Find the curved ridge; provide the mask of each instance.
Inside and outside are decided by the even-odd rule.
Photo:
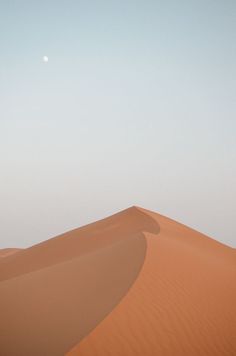
[[[147,250],[145,260],[139,275],[128,292],[118,305],[112,311],[95,329],[70,351],[65,356],[124,356],[151,356],[155,355],[176,356],[188,355],[195,356],[201,354],[205,356],[227,356],[236,354],[236,345],[234,341],[236,310],[234,300],[236,296],[236,286],[232,282],[236,276],[235,263],[230,258],[232,251],[228,248],[221,250],[221,246],[207,239],[209,246],[205,243],[204,236],[180,224],[174,222],[170,224],[168,219],[151,212],[147,212],[160,224],[160,232],[158,237],[151,233],[144,233],[147,243]],[[209,251],[206,259],[205,247]],[[226,301],[226,305],[222,305],[222,300]]]

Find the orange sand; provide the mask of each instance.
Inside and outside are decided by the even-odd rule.
[[[0,259],[0,356],[50,356],[59,355],[76,356],[201,356],[236,356],[236,254],[234,250],[172,220],[140,208],[133,207],[111,217],[70,232],[40,244]]]

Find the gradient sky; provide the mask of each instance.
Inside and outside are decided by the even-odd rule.
[[[0,2],[0,161],[1,165],[0,186],[0,247],[25,247],[133,205],[138,205],[158,212],[188,225],[224,243],[236,247],[236,18],[236,0],[165,1],[151,0],[90,1],[6,0]],[[48,64],[41,61],[44,54],[50,58]]]

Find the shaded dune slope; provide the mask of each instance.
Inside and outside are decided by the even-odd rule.
[[[10,256],[4,259],[0,266],[2,280],[0,284],[0,313],[1,317],[0,332],[0,349],[3,355],[26,356],[37,355],[42,356],[63,355],[75,344],[92,331],[117,304],[126,293],[137,277],[144,261],[146,250],[146,240],[142,232],[143,230],[159,233],[159,227],[151,218],[134,208],[130,208],[109,218],[65,234],[20,252],[15,256]]]
[[[236,251],[181,224],[155,213],[139,208],[133,207],[103,220],[72,231],[55,238],[0,259],[0,355],[9,356],[52,356],[56,355],[79,356],[204,356],[232,356],[236,354],[236,303]]]

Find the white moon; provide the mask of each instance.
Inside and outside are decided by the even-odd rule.
[[[47,63],[49,60],[50,59],[46,56],[43,56],[43,62]]]

